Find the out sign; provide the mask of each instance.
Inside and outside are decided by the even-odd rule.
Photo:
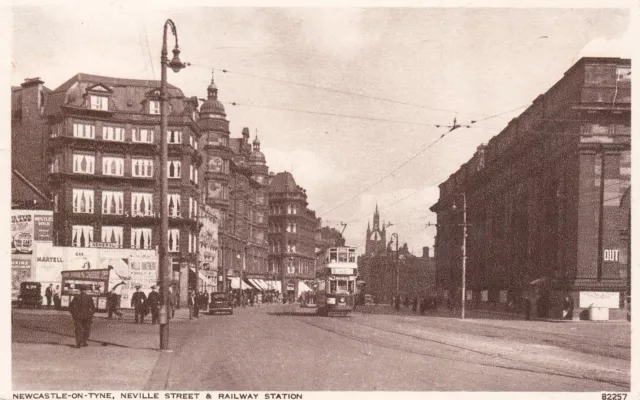
[[[603,257],[605,262],[619,262],[619,250],[617,249],[606,249],[605,248]]]

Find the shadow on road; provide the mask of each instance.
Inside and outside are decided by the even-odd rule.
[[[123,345],[122,344],[99,340],[89,339],[88,342],[97,343],[104,347],[109,346],[131,349],[146,350],[157,350],[156,348],[148,347],[135,347]],[[21,326],[22,329],[38,332],[48,333],[56,335],[75,339],[75,335],[63,333],[53,330],[41,328]],[[11,341],[15,343],[20,343],[41,344],[74,347],[73,343],[72,345],[61,343],[48,341],[48,342],[31,341],[15,339]]]

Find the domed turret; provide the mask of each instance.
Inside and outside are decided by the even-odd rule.
[[[266,164],[266,160],[264,155],[260,150],[260,142],[257,135],[256,131],[256,136],[253,142],[253,150],[249,158],[249,161],[253,164]]]
[[[208,98],[202,105],[200,110],[201,116],[204,114],[213,114],[217,116],[225,117],[226,115],[224,106],[217,98],[218,89],[214,82],[213,71],[212,74],[212,79],[210,84],[207,89],[208,94]]]

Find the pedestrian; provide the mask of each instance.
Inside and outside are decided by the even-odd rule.
[[[86,289],[84,286],[80,286],[80,294],[75,296],[70,303],[69,310],[73,319],[75,327],[76,348],[84,347],[88,346],[87,340],[89,339],[90,335],[93,315],[95,311],[95,305],[92,297],[86,294]]]
[[[147,308],[151,313],[152,324],[156,325],[155,324],[159,322],[159,316],[160,298],[159,293],[155,291],[156,287],[155,285],[151,287],[151,291],[146,301]]]
[[[198,311],[197,297],[194,291],[189,291],[188,301],[187,302],[189,310],[189,318],[191,321],[194,317],[198,319],[197,309]]]
[[[45,295],[47,302],[47,308],[51,308],[51,304],[53,293],[53,288],[51,283],[46,289],[45,291]]]
[[[56,310],[60,310],[61,308],[60,285],[56,285],[56,287],[53,292],[53,296],[54,306]]]
[[[139,291],[141,285],[137,285],[131,299],[131,304],[134,309],[135,323],[144,323],[145,311],[146,300],[146,296],[143,292]]]
[[[571,296],[565,296],[565,298],[563,302],[563,318],[567,320],[571,320],[573,319],[573,315],[574,307],[573,300]]]

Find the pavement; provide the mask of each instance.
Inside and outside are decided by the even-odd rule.
[[[187,309],[178,310],[170,325],[171,352],[159,351],[159,328],[150,324],[136,325],[131,311],[126,311],[123,319],[108,320],[104,314],[96,314],[89,347],[75,350],[72,322],[69,313],[49,310],[12,310],[13,390],[385,390],[547,390],[562,391],[623,390],[628,385],[630,365],[630,324],[625,321],[614,323],[578,321],[559,324],[542,321],[490,317],[487,313],[468,313],[468,319],[460,320],[456,309],[421,317],[405,307],[397,311],[390,307],[362,308],[347,318],[323,318],[315,316],[315,309],[292,304],[237,308],[232,316],[204,316],[189,321]]]
[[[12,314],[12,356],[13,390],[81,390],[118,389],[127,390],[143,388],[161,372],[156,367],[162,354],[159,350],[159,326],[150,324],[150,315],[145,320],[145,324],[135,324],[133,310],[123,310],[123,318],[115,317],[110,321],[105,313],[95,313],[94,320],[88,347],[76,349],[72,318],[68,312],[51,310],[13,309]],[[188,308],[176,310],[175,318],[170,321],[170,338],[178,344],[187,330],[182,325],[196,324],[199,320],[188,320]]]

